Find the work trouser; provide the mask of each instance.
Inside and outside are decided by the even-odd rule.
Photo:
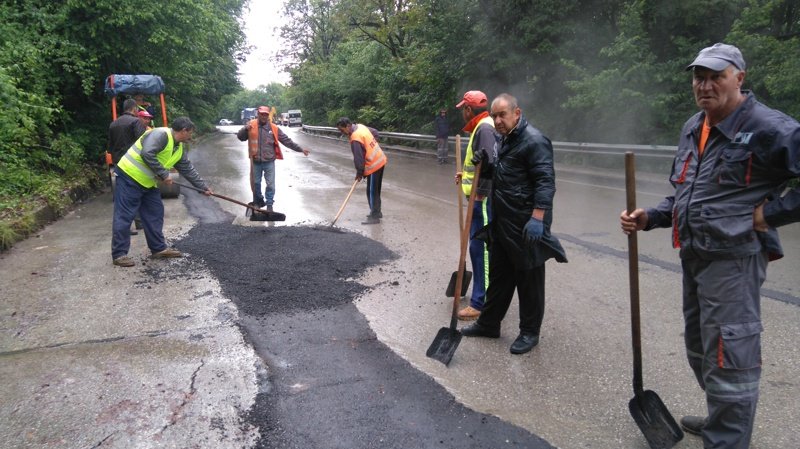
[[[747,449],[750,443],[758,399],[761,368],[761,343],[760,288],[766,277],[767,255],[762,253],[745,258],[728,260],[683,259],[683,306],[685,322],[685,341],[689,363],[701,387],[706,393],[708,420],[703,430],[704,449]]]
[[[488,247],[485,241],[474,238],[475,234],[486,226],[491,219],[490,201],[487,197],[480,201],[475,200],[473,206],[473,212],[470,227],[470,231],[469,252],[473,274],[472,295],[471,293],[470,305],[477,310],[482,310],[485,302],[486,291],[486,287],[489,283],[489,256]]]
[[[366,177],[366,193],[370,210],[370,216],[376,218],[382,218],[381,203],[381,194],[382,182],[385,166]]]
[[[446,161],[448,156],[448,137],[437,137],[437,157],[439,161]]]
[[[253,201],[256,203],[260,203],[265,200],[265,204],[271,207],[274,203],[275,191],[275,160],[261,162],[253,160]],[[261,186],[262,176],[266,184],[263,196]]]
[[[121,170],[117,169],[116,173],[117,177],[114,192],[114,206],[112,226],[112,260],[128,254],[130,247],[130,228],[136,214],[140,215],[143,228],[148,248],[154,253],[165,250],[167,246],[163,233],[164,211],[160,190],[156,188],[145,188],[131,178]]]
[[[523,333],[539,335],[544,315],[545,301],[545,264],[529,269],[518,269],[512,262],[512,257],[499,242],[492,242],[489,249],[489,283],[483,310],[478,320],[478,324],[484,327],[492,329],[498,329],[509,307],[516,289],[519,298],[520,332]]]

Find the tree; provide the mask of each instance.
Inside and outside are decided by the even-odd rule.
[[[800,36],[800,4],[791,0],[752,0],[744,10],[727,38],[741,48],[747,65],[746,87],[750,87],[762,101],[800,120]]]

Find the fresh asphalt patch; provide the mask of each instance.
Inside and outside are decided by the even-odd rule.
[[[268,368],[261,376],[261,389],[254,406],[243,415],[243,425],[258,426],[262,435],[256,447],[273,449],[312,448],[499,448],[503,447],[552,448],[550,444],[525,430],[488,415],[475,412],[456,402],[454,397],[427,375],[419,371],[380,342],[352,301],[368,289],[355,281],[365,270],[397,257],[383,245],[358,234],[325,227],[245,227],[224,223],[201,223],[174,245],[196,262],[201,261],[220,282],[223,293],[236,304],[240,312],[240,326]]]

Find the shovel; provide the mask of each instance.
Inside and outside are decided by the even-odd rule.
[[[644,435],[651,449],[670,449],[683,438],[684,434],[658,395],[652,391],[643,389],[640,321],[639,304],[638,259],[638,250],[637,235],[635,231],[628,234],[629,260],[629,272],[631,307],[632,338],[634,371],[633,386],[635,396],[629,401],[629,410],[634,420]],[[633,152],[625,152],[625,169],[627,210],[629,214],[636,209],[635,178],[635,161]]]
[[[250,219],[253,221],[285,221],[286,217],[285,214],[277,212],[271,212],[261,209],[259,209],[250,204],[244,203],[234,199],[218,194],[213,193],[210,195],[245,207],[254,212]],[[206,192],[193,186],[172,181],[175,184],[199,192],[204,193]]]
[[[454,296],[450,325],[449,327],[440,328],[435,338],[426,352],[426,356],[430,357],[443,363],[447,366],[451,360],[462,338],[462,334],[456,329],[458,308],[463,293]],[[472,217],[472,213],[480,174],[481,162],[475,168],[475,175],[468,203],[466,222],[461,231],[461,239],[459,265],[454,286],[454,292],[461,292],[462,288],[463,274],[465,270],[465,264],[470,224]]]
[[[459,219],[459,236],[464,227],[463,206],[463,197],[464,197],[461,185],[460,183],[456,184],[458,197]],[[456,157],[456,172],[462,172],[461,155],[461,136],[457,134],[455,137]],[[446,289],[446,297],[455,297],[455,285],[458,272],[453,272],[451,276],[450,280]],[[463,277],[461,291],[461,296],[465,295],[471,281],[472,275],[472,271],[463,271]]]
[[[339,209],[330,226],[333,227],[343,211],[353,192],[355,188],[359,181],[357,178],[353,183],[353,184],[349,192],[344,201]]]

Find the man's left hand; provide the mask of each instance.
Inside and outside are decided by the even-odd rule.
[[[523,232],[523,241],[526,245],[530,246],[539,241],[543,237],[544,233],[544,224],[542,220],[539,220],[533,217],[531,217],[524,227]]]
[[[309,155],[311,151],[309,149],[305,148],[304,149],[303,147],[302,152],[305,155],[303,156],[307,156]]]

